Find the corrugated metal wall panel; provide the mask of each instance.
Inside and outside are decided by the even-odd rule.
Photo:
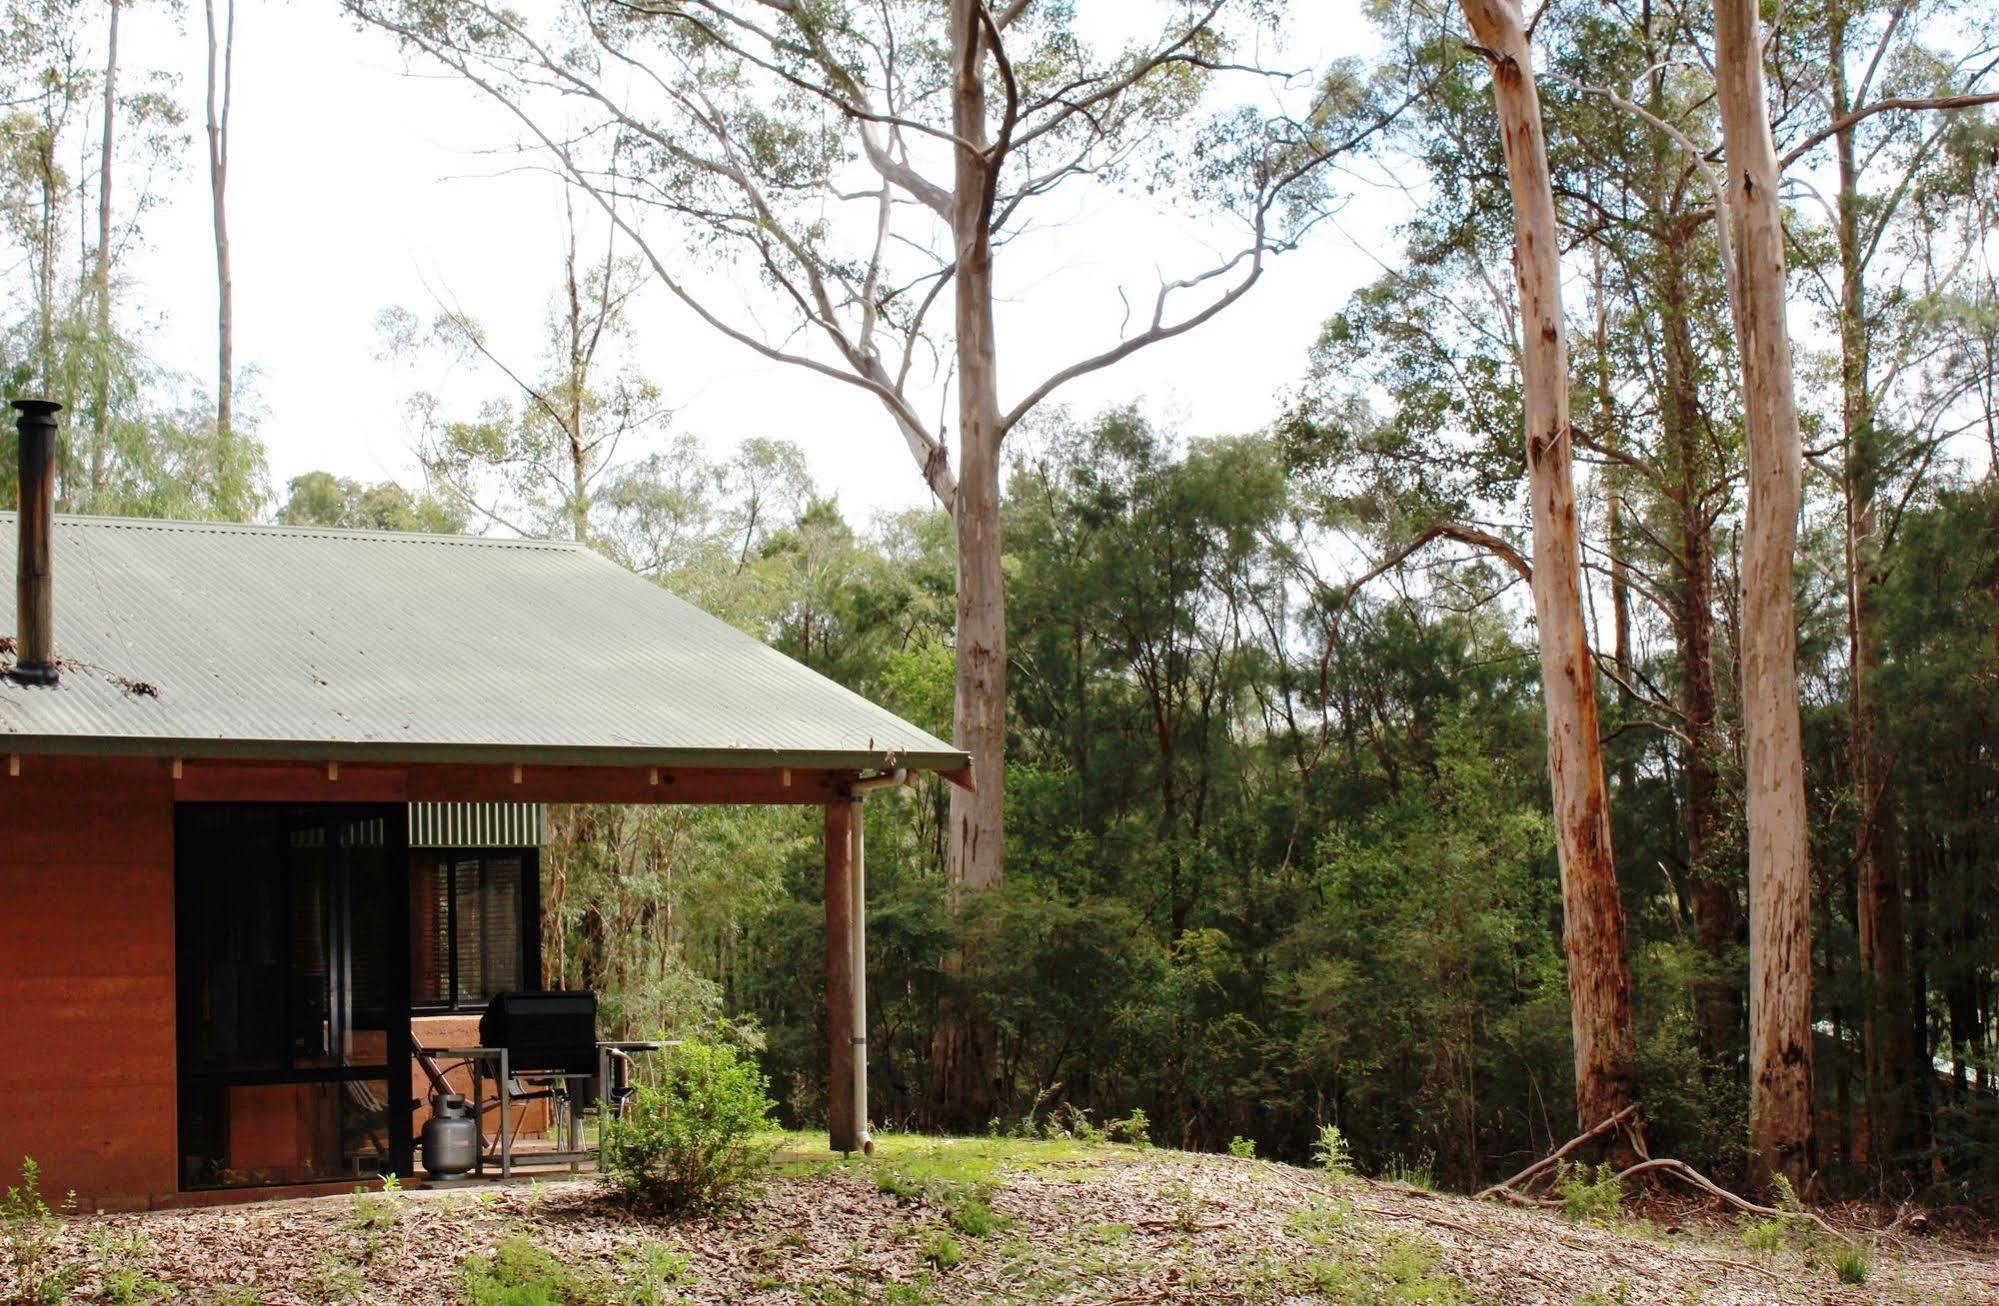
[[[504,848],[539,847],[544,843],[544,805],[516,803],[413,803],[409,805],[409,846],[413,848]]]

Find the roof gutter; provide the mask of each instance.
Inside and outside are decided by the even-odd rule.
[[[39,755],[110,757],[179,757],[191,759],[406,764],[508,764],[595,767],[683,767],[725,770],[864,770],[892,762],[897,769],[953,774],[969,767],[968,756],[954,752],[910,752],[884,749],[831,751],[706,748],[615,747],[582,745],[365,741],[347,740],[191,738],[173,736],[10,734],[0,713],[0,752]]]

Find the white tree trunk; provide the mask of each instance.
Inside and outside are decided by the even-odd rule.
[[[1489,53],[1516,224],[1515,268],[1520,300],[1526,448],[1533,531],[1533,589],[1548,732],[1548,757],[1561,876],[1579,1125],[1587,1129],[1632,1102],[1634,1095],[1629,973],[1625,950],[1625,918],[1616,877],[1592,667],[1582,608],[1578,527],[1573,483],[1567,346],[1561,297],[1557,226],[1542,121],[1525,24],[1516,0],[1461,0],[1476,39]]]
[[[233,429],[233,286],[226,209],[228,150],[228,126],[233,78],[234,0],[222,0],[226,7],[220,38],[219,63],[216,0],[205,0],[207,35],[207,60],[206,131],[208,146],[214,246],[218,289],[217,432],[225,441]]]
[[[1001,429],[992,298],[992,250],[989,226],[992,165],[984,155],[987,139],[980,0],[950,0],[954,132],[963,144],[956,147],[952,207],[956,268],[954,277],[959,459],[954,519],[957,553],[954,740],[972,759],[973,789],[950,791],[949,877],[953,895],[995,887],[1003,874],[1005,721],[1007,659],[999,481]],[[933,1039],[933,1066],[940,1109],[947,1123],[963,1127],[989,1116],[993,1062],[991,1032],[964,1013],[945,1011]]]
[[[1801,456],[1786,313],[1786,269],[1778,190],[1780,170],[1769,125],[1755,0],[1716,0],[1716,67],[1741,310],[1739,326],[1748,463],[1741,583],[1741,694],[1744,716],[1750,891],[1751,1143],[1764,1170],[1802,1184],[1814,1165],[1810,871],[1797,678],[1793,567],[1801,489]]]

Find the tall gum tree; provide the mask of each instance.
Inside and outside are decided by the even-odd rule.
[[[1767,108],[1758,7],[1754,0],[1717,0],[1715,34],[1717,91],[1727,160],[1748,467],[1740,584],[1740,650],[1749,856],[1751,1145],[1762,1171],[1801,1186],[1814,1167],[1816,1144],[1813,1096],[1811,882],[1797,667],[1794,561],[1801,496],[1802,461],[1787,318],[1785,239],[1779,202],[1780,169]]]
[[[1491,71],[1514,210],[1528,488],[1532,518],[1532,581],[1548,736],[1548,757],[1562,885],[1578,1119],[1587,1129],[1635,1101],[1634,1058],[1624,909],[1616,875],[1592,665],[1584,621],[1569,402],[1569,361],[1561,294],[1557,224],[1542,117],[1526,23],[1514,0],[1461,0],[1464,13]]]
[[[652,6],[573,0],[546,24],[478,1],[347,0],[348,10],[463,78],[512,113],[530,147],[548,154],[634,242],[661,284],[709,327],[770,359],[812,372],[870,395],[955,527],[958,556],[954,740],[973,757],[971,787],[951,793],[949,871],[954,893],[993,887],[1003,876],[1007,672],[1000,485],[1006,437],[1060,387],[1207,323],[1250,292],[1276,254],[1292,248],[1326,211],[1328,163],[1364,150],[1397,108],[1398,87],[1370,82],[1350,63],[1313,78],[1259,66],[1250,52],[1266,7],[1240,0],[1163,7],[1123,26],[1128,40],[1100,44],[1077,30],[1072,6],[1041,0],[797,4],[774,0],[684,0]],[[1201,215],[1213,240],[1183,273],[1119,292],[1133,309],[1117,333],[1003,395],[998,250],[1087,189],[1169,197],[1173,211]],[[973,1124],[989,1117],[985,1052],[948,1036],[939,1047],[945,1115]],[[716,264],[752,272],[760,286],[715,279]]]
[[[1848,800],[1852,809],[1851,889],[1863,985],[1861,1019],[1869,1123],[1861,1156],[1881,1167],[1919,1142],[1916,1112],[1922,1021],[1911,992],[1897,815],[1877,711],[1883,667],[1881,593],[1900,515],[1902,490],[1919,482],[1946,442],[1952,397],[1934,384],[1930,364],[1944,335],[1932,294],[1938,267],[1947,267],[1959,245],[1912,226],[1939,186],[1949,187],[1949,138],[1972,123],[1957,115],[1999,99],[1999,69],[1989,55],[1999,16],[1955,12],[1953,6],[1889,0],[1839,0],[1793,32],[1771,57],[1787,57],[1796,78],[1813,87],[1824,115],[1779,161],[1790,170],[1830,154],[1833,181],[1827,215],[1832,255],[1804,279],[1838,336],[1838,459],[1814,458],[1838,489],[1845,556]]]

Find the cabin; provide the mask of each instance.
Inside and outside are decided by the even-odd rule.
[[[35,1157],[48,1192],[74,1191],[82,1210],[128,1209],[345,1189],[373,1175],[408,1175],[427,1092],[419,1050],[476,1041],[480,1013],[495,994],[539,989],[539,853],[547,804],[790,804],[824,809],[829,1136],[839,1151],[866,1147],[864,856],[857,808],[869,793],[931,771],[965,784],[970,760],[958,750],[579,545],[549,542],[54,515],[56,405],[23,399],[19,411],[20,511],[0,515],[0,565],[17,573],[14,635],[0,642],[0,917],[0,1171]]]

